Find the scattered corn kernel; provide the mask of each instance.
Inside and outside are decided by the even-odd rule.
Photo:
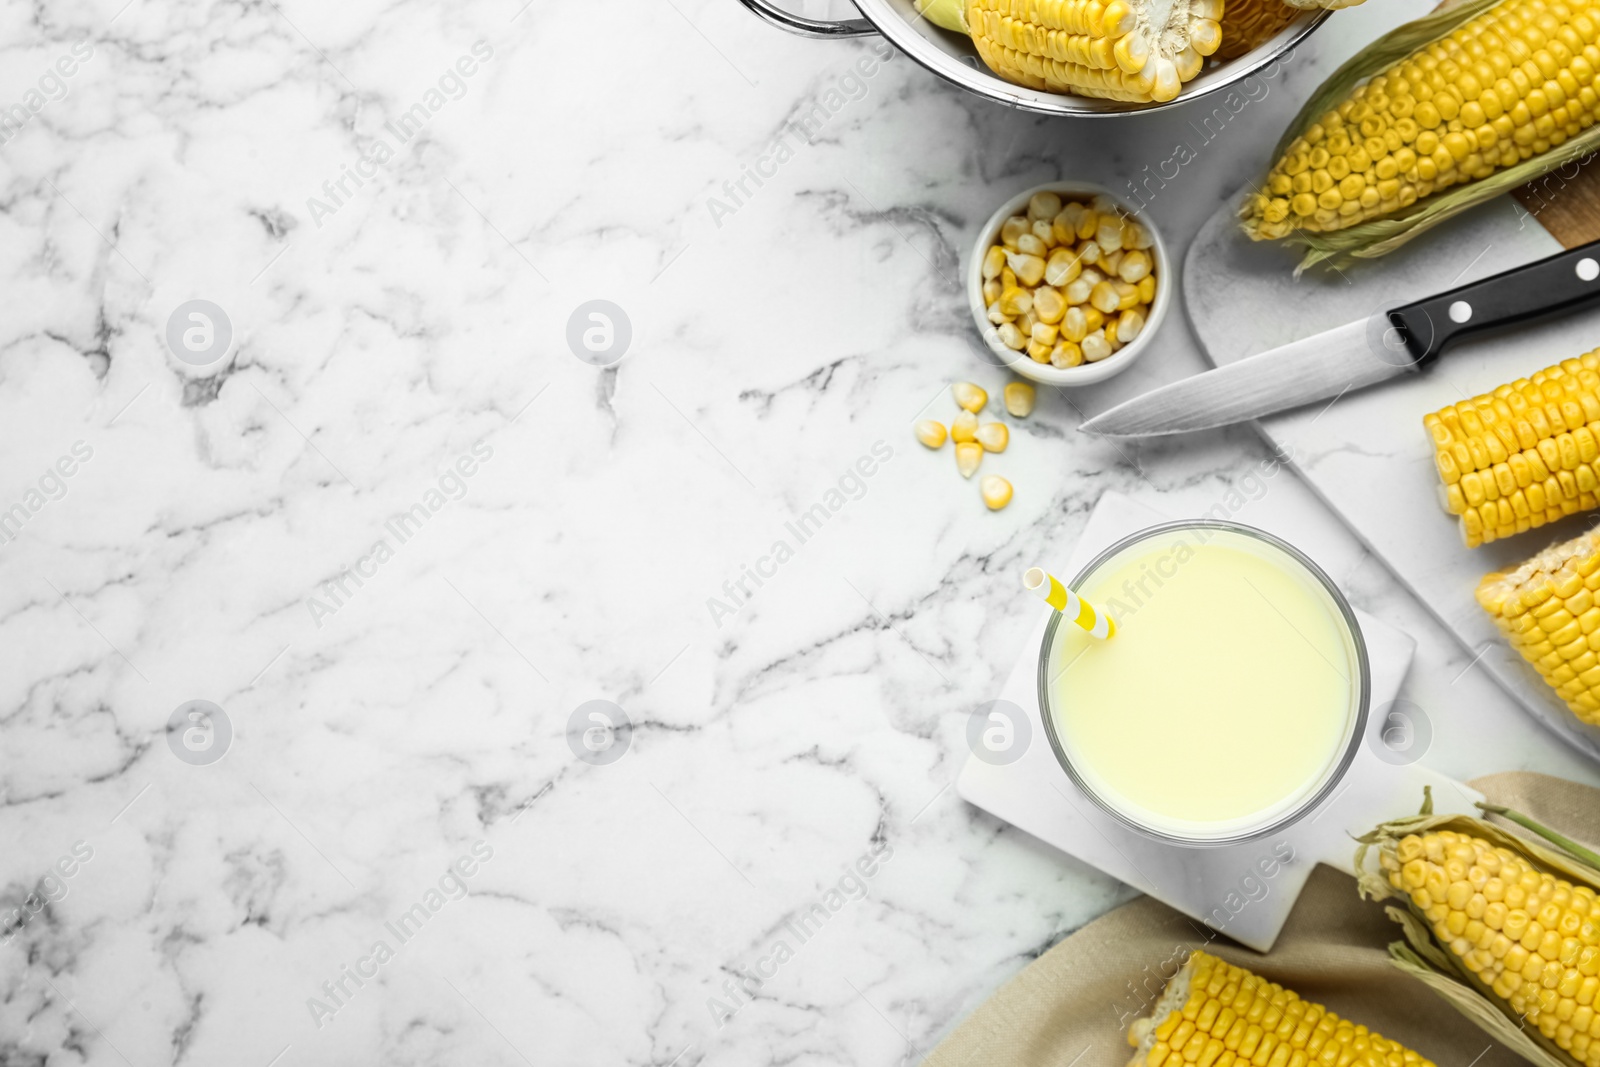
[[[1036,398],[1036,390],[1032,384],[1025,382],[1010,382],[1003,389],[1003,404],[1008,413],[1017,418],[1025,418],[1033,411]]]
[[[980,481],[980,493],[985,504],[990,510],[999,510],[1003,508],[1011,501],[1013,494],[1013,488],[1010,482],[1002,476],[996,475],[987,475]]]
[[[952,394],[957,405],[966,411],[975,415],[983,410],[988,401],[988,394],[984,389],[970,382],[957,382],[952,387]]]
[[[963,411],[952,421],[950,430],[952,439],[957,443],[975,440],[977,430],[979,425],[977,415],[969,411]]]
[[[955,456],[958,470],[964,478],[970,478],[980,465],[984,451],[982,446],[974,441],[960,442],[954,446]]]
[[[975,438],[985,451],[996,453],[1004,452],[1009,442],[1009,429],[1004,423],[987,423],[977,428]]]
[[[924,420],[918,422],[914,427],[915,434],[920,443],[931,449],[939,449],[946,440],[947,432],[946,427],[941,423],[935,420]]]

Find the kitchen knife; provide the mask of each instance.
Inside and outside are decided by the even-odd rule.
[[[1425,368],[1454,342],[1485,331],[1587,306],[1600,298],[1600,240],[1460,287],[1359,320],[1144,393],[1085,422],[1079,429],[1090,434],[1123,437],[1164,435],[1218,427],[1305,405]]]

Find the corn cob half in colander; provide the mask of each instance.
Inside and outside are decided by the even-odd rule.
[[[1423,417],[1432,438],[1444,509],[1460,518],[1463,539],[1469,548],[1519,533],[1600,504],[1600,350],[1596,350]]]
[[[1582,0],[1502,0],[1324,105],[1324,110],[1296,136],[1242,209],[1245,231],[1256,240],[1335,232],[1402,211],[1429,195],[1484,179],[1573,139],[1595,122],[1600,101],[1600,4]]]
[[[1600,726],[1600,604],[1596,604],[1600,581],[1600,533],[1592,532],[1551,547],[1512,571],[1491,573],[1482,578],[1476,597],[1517,652],[1534,667],[1581,721]]]
[[[1148,1017],[1134,1022],[1128,1032],[1128,1041],[1136,1049],[1127,1067],[1406,1067],[1434,1067],[1433,1063],[1415,1052],[1336,1015],[1263,978],[1202,951],[1194,951],[1169,983]]]
[[[1176,0],[916,0],[917,10],[940,27],[969,35],[985,64],[1003,79],[1035,89],[1139,103],[1171,101],[1201,70],[1207,57],[1220,52],[1225,59],[1244,54],[1281,30],[1305,8],[1350,6],[1358,0]]]

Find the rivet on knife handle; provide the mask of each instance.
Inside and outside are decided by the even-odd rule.
[[[1572,310],[1600,299],[1600,240],[1389,311],[1388,316],[1418,368],[1432,361],[1449,345],[1466,336],[1559,312]]]

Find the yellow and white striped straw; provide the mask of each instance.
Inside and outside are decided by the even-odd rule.
[[[1026,571],[1023,577],[1024,586],[1093,637],[1107,639],[1115,635],[1116,630],[1114,621],[1065,586],[1057,579],[1040,568],[1034,567]]]

